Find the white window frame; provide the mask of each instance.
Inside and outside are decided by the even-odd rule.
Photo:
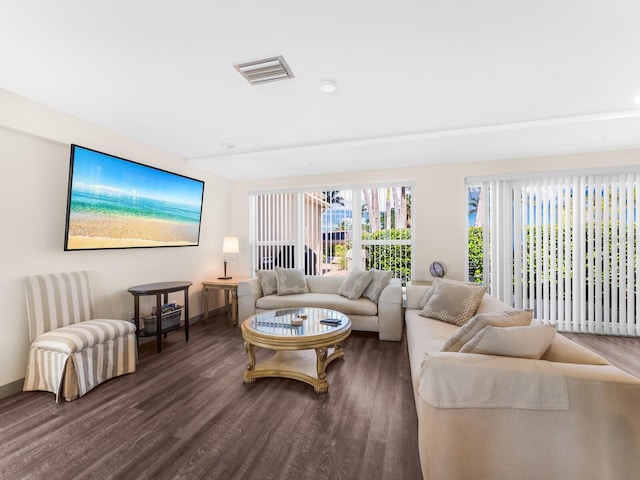
[[[294,217],[296,235],[295,239],[285,240],[293,246],[294,250],[293,262],[296,266],[305,265],[304,238],[304,228],[298,227],[304,224],[304,195],[317,192],[334,191],[350,191],[352,199],[357,198],[358,206],[352,205],[352,221],[353,231],[351,236],[352,246],[352,265],[360,265],[363,259],[361,253],[364,246],[371,245],[407,245],[411,247],[411,265],[415,265],[414,258],[415,253],[413,219],[416,213],[412,211],[411,239],[403,240],[362,240],[360,191],[364,189],[396,187],[409,187],[413,196],[414,188],[412,182],[393,182],[382,184],[368,184],[344,186],[337,185],[331,186],[311,187],[295,189],[261,190],[248,192],[249,198],[249,239],[251,252],[250,259],[251,272],[262,268],[258,253],[259,247],[272,246],[283,246],[283,240],[261,241],[258,245],[257,219],[259,214],[258,209],[258,197],[266,195],[292,195],[294,206],[292,213]]]

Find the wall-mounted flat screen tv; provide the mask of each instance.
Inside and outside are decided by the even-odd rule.
[[[197,246],[199,241],[204,185],[202,181],[166,171],[76,145],[71,145],[70,166],[64,250],[80,250],[191,246]]]

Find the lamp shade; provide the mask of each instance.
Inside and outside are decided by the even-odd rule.
[[[239,246],[238,237],[234,237],[230,236],[228,237],[224,237],[223,244],[222,252],[225,253],[239,253]]]

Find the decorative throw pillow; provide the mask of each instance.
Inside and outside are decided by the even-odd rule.
[[[433,284],[430,290],[433,290],[424,307],[420,313],[423,316],[433,318],[460,326],[464,325],[469,319],[473,317],[480,302],[488,287],[471,283],[438,278],[434,280]]]
[[[532,359],[540,359],[553,341],[556,333],[555,327],[551,325],[535,325],[531,326],[509,327],[498,327],[488,326],[483,329],[460,349],[460,353],[474,353]]]
[[[522,326],[530,325],[532,320],[533,314],[532,310],[517,310],[509,310],[497,312],[478,314],[473,317],[447,340],[441,350],[447,352],[457,352],[481,330],[487,326],[503,327]]]
[[[363,293],[362,296],[371,300],[377,304],[381,294],[384,289],[389,283],[392,277],[393,273],[392,271],[385,271],[373,269],[373,276],[371,281]]]
[[[433,283],[432,286],[428,288],[425,294],[420,301],[419,305],[420,309],[423,309],[433,294],[434,292]]]
[[[308,293],[309,292],[305,277],[304,271],[293,268],[289,268],[275,267],[277,282],[277,295],[284,295]]]
[[[276,272],[273,270],[256,270],[255,272],[258,279],[260,283],[262,290],[264,296],[271,295],[277,293],[277,283]]]
[[[371,281],[373,277],[373,271],[363,271],[357,268],[353,268],[340,286],[338,293],[339,294],[353,300],[360,298]]]

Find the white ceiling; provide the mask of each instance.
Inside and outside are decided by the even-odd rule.
[[[472,161],[640,147],[640,105],[633,102],[640,94],[640,0],[393,0],[230,0],[1,0],[0,5],[0,87],[183,157],[194,165],[237,180],[451,162]],[[235,69],[232,64],[282,54],[296,78],[252,87]],[[324,79],[337,81],[338,91],[324,95],[317,86]]]

